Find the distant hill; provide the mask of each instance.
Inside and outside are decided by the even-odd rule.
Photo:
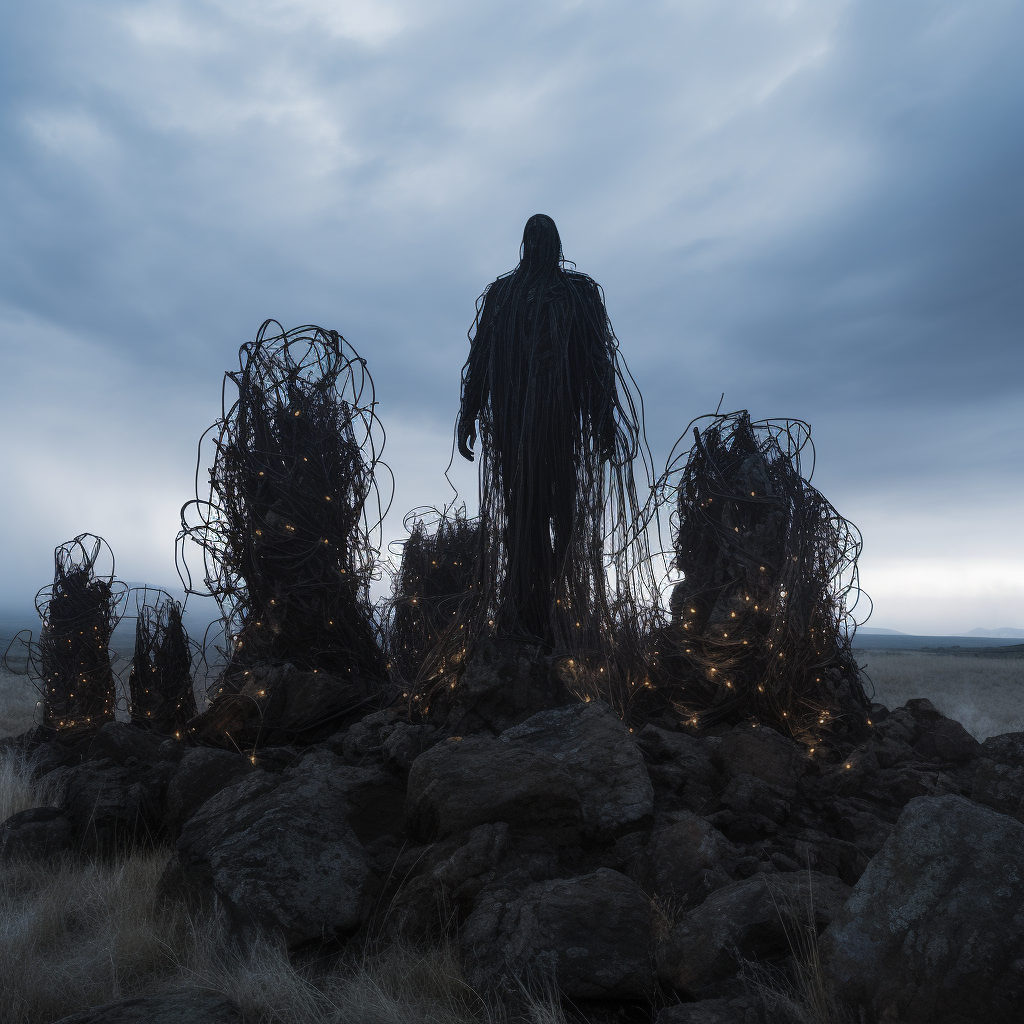
[[[869,635],[908,635],[900,631],[885,628],[861,626],[856,632]]]
[[[971,636],[1002,638],[1024,638],[1024,629],[1012,627],[1002,627],[994,629],[986,629],[981,627],[977,627],[969,631],[966,635]]]

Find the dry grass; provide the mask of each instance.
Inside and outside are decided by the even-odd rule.
[[[0,662],[0,737],[21,734],[34,726],[38,719],[36,704],[40,695],[25,674],[11,672]]]
[[[1006,732],[1024,731],[1024,658],[1009,656],[942,654],[911,651],[859,651],[857,660],[864,665],[875,687],[875,700],[891,708],[902,706],[907,700],[922,697],[929,699],[944,714],[958,721],[979,740]]]

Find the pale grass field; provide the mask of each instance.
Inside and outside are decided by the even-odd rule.
[[[927,698],[945,715],[958,721],[979,740],[1004,733],[1024,731],[1024,658],[1016,656],[945,654],[911,651],[861,651],[855,652],[875,688],[875,700],[891,709],[904,705],[908,699]]]

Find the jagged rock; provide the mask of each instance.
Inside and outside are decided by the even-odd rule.
[[[989,737],[982,743],[980,755],[996,763],[1018,768],[1024,768],[1024,732],[1016,732]]]
[[[122,766],[134,758],[137,762],[148,765],[167,760],[179,760],[185,749],[181,744],[164,745],[167,738],[164,734],[144,729],[128,723],[114,721],[105,723],[94,736],[89,746],[88,755],[89,760],[109,759]]]
[[[851,891],[837,878],[812,871],[769,875],[758,873],[717,890],[660,937],[657,950],[658,971],[663,982],[693,997],[721,995],[723,983],[736,974],[740,964],[737,957],[762,960],[782,957],[790,951],[787,929],[808,925],[813,916],[815,929],[820,931],[836,916]]]
[[[18,812],[10,816],[0,826],[0,863],[28,859],[46,859],[72,850],[75,845],[74,829],[66,813],[58,808],[48,807],[37,807]]]
[[[653,785],[655,805],[658,810],[666,812],[685,810],[702,813],[713,804],[725,783],[711,762],[711,755],[720,743],[718,736],[699,739],[683,733],[673,732],[648,724],[639,733],[637,741],[649,761],[648,773]]]
[[[903,812],[890,839],[864,872],[846,905],[822,936],[821,953],[841,996],[873,1012],[898,1014],[900,1020],[939,1022],[964,1018],[1000,1024],[1021,1020],[1024,1005],[1024,824],[954,794],[913,800]]]
[[[344,678],[326,672],[301,670],[290,664],[257,666],[246,672],[239,692],[220,697],[189,725],[189,735],[194,742],[227,748],[251,750],[263,745],[282,745],[301,737],[308,741],[327,737],[346,716],[354,714],[367,705],[373,690],[372,684],[354,673]]]
[[[746,774],[739,774],[732,778],[719,798],[722,805],[738,814],[758,814],[777,824],[782,824],[787,820],[797,799],[797,795],[795,791]]]
[[[651,818],[653,811],[653,789],[641,752],[627,728],[606,703],[593,701],[539,712],[522,723],[503,732],[499,740],[510,745],[526,747],[552,755],[568,772],[581,798],[584,826],[591,836],[615,836],[632,830]]]
[[[38,779],[62,768],[73,768],[83,763],[84,755],[79,751],[73,750],[58,740],[52,740],[47,742],[43,742],[32,751],[28,758],[28,765],[33,777]]]
[[[919,726],[913,714],[905,707],[892,710],[882,721],[877,721],[873,728],[874,735],[894,740],[911,748],[919,734]]]
[[[553,671],[540,648],[518,643],[486,640],[476,643],[454,690],[435,698],[431,716],[436,722],[445,722],[447,733],[466,736],[483,732],[496,735],[524,721],[539,711],[577,702]]]
[[[400,721],[383,731],[381,747],[384,763],[390,768],[402,771],[407,771],[415,759],[442,739],[441,733],[429,724],[416,724]]]
[[[236,753],[214,748],[189,748],[175,768],[168,782],[165,805],[165,826],[172,836],[178,835],[185,822],[211,797],[244,776],[260,770],[250,760]]]
[[[109,853],[135,843],[154,841],[162,830],[163,807],[168,779],[175,766],[168,761],[147,769],[142,766],[117,766],[108,761],[94,762],[89,761],[75,768],[57,770],[67,776],[59,781],[64,783],[63,808],[67,813],[82,847],[93,852]]]
[[[960,723],[946,717],[926,699],[916,699],[907,702],[906,708],[913,716],[918,726],[918,738],[913,746],[918,755],[926,759],[937,759],[943,762],[962,763],[975,759],[980,755],[981,745]]]
[[[798,744],[767,727],[744,723],[736,726],[722,737],[712,756],[713,761],[728,780],[740,775],[749,775],[791,790],[809,770],[810,760]]]
[[[284,936],[291,947],[330,933],[352,930],[366,918],[374,882],[366,853],[348,821],[350,792],[373,782],[377,775],[364,769],[348,766],[327,751],[313,753],[278,776],[261,772],[248,774],[207,800],[185,825],[176,848],[184,864],[208,882],[239,921],[248,919]]]
[[[836,827],[840,838],[852,843],[869,859],[879,852],[893,830],[893,825],[876,815],[866,811],[856,811],[839,820]]]
[[[914,748],[908,743],[900,739],[875,733],[871,739],[870,749],[877,763],[880,768],[890,768],[915,758]]]
[[[656,1024],[760,1024],[759,1016],[750,1000],[742,998],[727,999],[723,998],[686,1003],[668,1007],[662,1010],[657,1017]]]
[[[546,833],[572,843],[578,838],[582,823],[582,800],[569,772],[553,755],[524,746],[479,736],[463,738],[453,737],[420,755],[410,769],[406,804],[409,827],[414,835],[431,841],[487,823],[505,822],[515,830]]]
[[[725,837],[706,820],[691,812],[684,811],[673,814],[671,823],[654,833],[647,848],[648,879],[653,890],[659,897],[680,899],[690,904],[697,904],[710,892],[729,884],[732,880],[723,862],[735,862],[740,853]]]
[[[1024,822],[1024,768],[994,761],[987,758],[981,758],[977,763],[972,780],[971,799]]]
[[[651,925],[649,902],[636,884],[617,872],[604,868],[586,876],[540,882],[519,891],[507,889],[484,890],[459,934],[470,984],[480,989],[495,988],[520,982],[538,984],[553,981],[568,999],[630,999],[651,997],[657,984],[650,953]]]
[[[869,863],[869,856],[854,843],[833,837],[815,830],[800,829],[786,837],[791,843],[792,857],[801,868],[808,868],[819,873],[837,877],[850,887],[857,882]]]
[[[368,714],[345,731],[340,732],[329,738],[326,745],[335,752],[343,755],[348,762],[355,765],[362,765],[374,760],[383,760],[382,751],[384,739],[395,725],[404,719],[405,713],[398,709],[387,709]]]
[[[195,991],[183,991],[121,999],[82,1011],[60,1019],[56,1024],[140,1024],[143,1020],[147,1024],[241,1024],[242,1016],[235,1005],[223,996]]]
[[[898,767],[876,771],[866,778],[861,788],[862,793],[901,809],[910,801],[921,796],[933,796],[958,792],[956,781],[947,774],[937,770],[930,770],[903,765]]]
[[[416,941],[428,936],[436,936],[462,909],[467,909],[482,889],[494,879],[497,868],[509,850],[509,829],[506,823],[479,825],[467,834],[461,834],[411,855],[411,866],[398,865],[400,885],[389,906],[386,924],[389,934]]]

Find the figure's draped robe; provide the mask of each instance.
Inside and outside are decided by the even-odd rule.
[[[632,401],[626,411],[619,405],[615,341],[598,285],[586,275],[557,268],[535,272],[523,266],[494,282],[484,294],[463,378],[462,423],[479,418],[482,456],[480,504],[483,543],[488,544],[481,579],[495,634],[547,642],[558,653],[602,650],[618,600],[609,602],[604,545],[622,540],[623,527],[638,514],[630,467],[641,435]],[[619,591],[628,579],[617,579]]]

